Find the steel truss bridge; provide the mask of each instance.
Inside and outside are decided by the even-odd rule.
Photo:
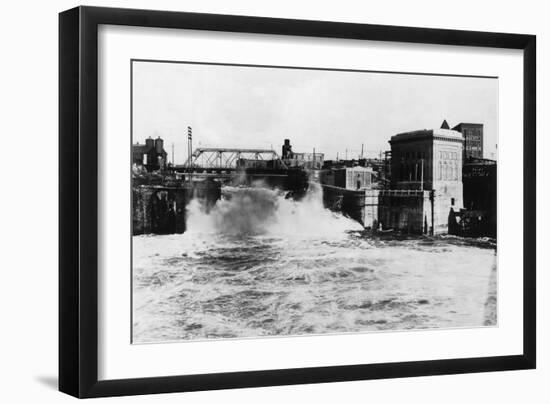
[[[238,169],[238,162],[242,159],[249,161],[273,161],[275,166],[284,169],[288,168],[275,151],[268,149],[248,149],[226,148],[196,148],[192,154],[183,166],[177,166],[175,169],[189,172],[204,171],[213,171],[217,172],[224,171],[234,171]]]

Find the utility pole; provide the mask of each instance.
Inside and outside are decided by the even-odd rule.
[[[422,190],[423,192],[424,176],[424,160],[422,157],[421,162],[421,183],[420,190]]]
[[[174,155],[174,142],[172,142],[172,165],[175,166]]]
[[[190,185],[191,185],[192,159],[192,129],[189,125],[188,128],[188,163],[187,161],[188,169],[188,178]]]
[[[365,143],[362,143],[361,150],[361,157],[359,158],[363,159],[364,144]]]

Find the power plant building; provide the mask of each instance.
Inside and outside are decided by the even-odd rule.
[[[398,231],[421,234],[439,234],[453,232],[459,225],[459,218],[464,206],[463,197],[463,134],[452,129],[444,122],[441,128],[417,130],[394,135],[389,142],[391,146],[391,166],[384,171],[391,172],[389,183],[372,185],[373,175],[369,176],[371,183],[361,181],[361,173],[356,183],[357,175],[353,168],[347,168],[344,178],[339,179],[340,170],[344,174],[344,169],[324,169],[320,178],[324,193],[323,197],[325,205],[332,209],[340,209],[367,228],[385,231]],[[368,168],[358,167],[367,175]]]
[[[453,212],[459,212],[463,207],[462,163],[463,155],[463,135],[457,130],[441,129],[420,130],[398,134],[392,137],[390,141],[392,156],[392,176],[385,217],[380,219],[382,223],[386,222],[390,227],[395,228],[434,233],[440,233],[447,232],[449,224],[454,218]],[[416,197],[416,202],[409,200]]]

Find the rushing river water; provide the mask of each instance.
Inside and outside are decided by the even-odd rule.
[[[303,201],[295,202],[277,191],[263,188],[224,188],[223,197],[208,214],[194,200],[188,208],[188,231],[184,234],[160,236],[134,236],[133,242],[133,334],[135,343],[214,338],[227,338],[458,327],[496,326],[496,247],[489,240],[471,240],[452,237],[423,237],[371,236],[352,220],[323,208],[320,190],[313,189]]]

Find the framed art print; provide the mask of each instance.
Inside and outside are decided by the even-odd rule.
[[[60,13],[60,390],[78,397],[94,397],[535,368],[535,36],[191,13],[80,7]]]

